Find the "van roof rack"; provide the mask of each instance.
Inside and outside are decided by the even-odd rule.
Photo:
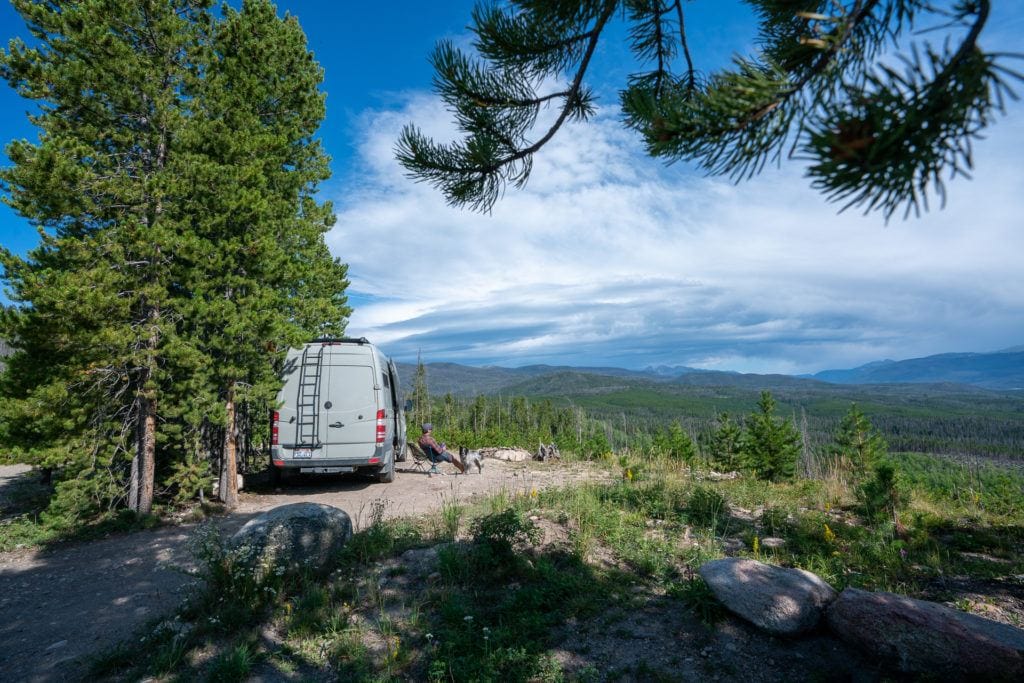
[[[367,344],[371,343],[364,337],[355,338],[353,337],[322,337],[320,338],[314,339],[312,343],[346,343]]]

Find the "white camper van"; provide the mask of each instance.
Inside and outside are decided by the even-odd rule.
[[[382,482],[393,482],[396,460],[404,461],[406,434],[404,413],[399,405],[399,378],[393,363],[365,338],[320,339],[288,352],[282,375],[284,385],[277,397],[278,409],[272,413],[271,438],[272,471],[276,479],[286,472],[319,473],[361,472],[374,475]]]

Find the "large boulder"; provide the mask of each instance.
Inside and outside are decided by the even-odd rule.
[[[349,515],[343,510],[327,505],[309,502],[303,502],[276,507],[255,517],[245,524],[231,539],[229,545],[237,560],[252,566],[259,571],[267,571],[272,568],[308,565],[314,568],[322,566],[346,544],[352,535],[352,524]]]
[[[819,577],[804,570],[779,567],[744,558],[726,558],[708,562],[701,566],[699,573],[717,599],[730,611],[765,631],[778,635],[797,635],[814,629],[822,618],[825,609],[836,597],[836,591]]]
[[[926,675],[941,680],[1024,681],[1024,630],[941,605],[884,592],[869,592],[847,587],[827,611],[827,624],[839,637],[872,655],[892,662],[903,672]]]
[[[530,452],[523,449],[515,448],[481,448],[480,452],[483,457],[510,462],[520,462],[530,460],[534,457]]]

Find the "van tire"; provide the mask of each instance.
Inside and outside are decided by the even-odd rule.
[[[289,474],[286,469],[271,465],[270,470],[270,478],[271,484],[274,488],[278,488],[290,478]]]
[[[392,457],[384,468],[383,467],[378,475],[378,481],[381,483],[392,483],[395,478],[395,463],[393,457]]]

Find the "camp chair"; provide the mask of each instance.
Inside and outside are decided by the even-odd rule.
[[[413,471],[418,471],[426,473],[430,476],[434,474],[441,474],[437,467],[437,462],[426,453],[424,451],[417,442],[409,441],[408,445],[413,457]]]

